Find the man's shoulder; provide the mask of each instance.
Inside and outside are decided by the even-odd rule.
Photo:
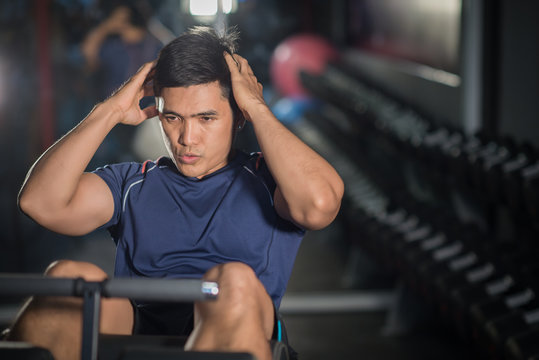
[[[165,157],[163,157],[156,160],[147,160],[143,162],[126,162],[110,164],[100,167],[93,171],[96,174],[102,177],[108,177],[112,176],[116,178],[121,179],[124,181],[135,178],[143,177],[157,169],[162,168],[167,168],[173,165],[171,160]]]

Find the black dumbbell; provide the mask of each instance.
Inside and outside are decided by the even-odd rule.
[[[535,329],[530,331],[513,336],[508,339],[505,345],[505,360],[535,360],[539,359],[539,329]]]
[[[458,145],[448,149],[447,154],[449,158],[449,163],[450,173],[454,175],[456,184],[461,188],[467,189],[471,187],[471,169],[469,157],[480,151],[484,144],[482,137],[478,135],[476,136],[470,136],[466,138]]]
[[[476,266],[483,260],[484,256],[477,250],[482,242],[483,236],[475,225],[468,224],[459,226],[460,231],[458,236],[451,236],[452,240],[446,245],[439,248],[433,251],[430,259],[426,259],[418,263],[417,268],[417,274],[423,295],[432,302],[436,302],[440,295],[437,286],[438,279],[465,272]]]
[[[501,143],[493,154],[486,156],[483,160],[483,181],[489,202],[493,204],[498,204],[503,203],[505,199],[503,195],[502,187],[503,187],[502,183],[503,177],[502,169],[503,165],[515,156],[515,143],[510,139],[506,138]]]
[[[509,161],[503,164],[501,168],[502,174],[503,193],[505,201],[511,210],[513,215],[518,217],[523,215],[524,206],[522,169],[523,170],[537,161],[537,155],[535,149],[530,144],[524,143],[519,148],[516,155]]]
[[[539,329],[539,307],[525,306],[522,310],[511,313],[488,322],[485,326],[485,332],[487,341],[484,345],[484,349],[490,359],[501,359],[503,356],[506,343],[510,338],[532,331]],[[533,303],[529,305],[537,305],[537,303]]]
[[[481,306],[475,307],[478,304],[486,304],[504,300],[504,304],[510,304],[510,302],[505,300],[508,296],[512,296],[533,284],[537,284],[536,280],[539,275],[539,272],[534,265],[527,266],[526,263],[533,264],[534,260],[529,258],[526,254],[514,254],[516,255],[504,259],[500,259],[498,267],[502,269],[500,276],[484,283],[466,286],[459,289],[455,289],[451,295],[454,318],[457,325],[457,329],[462,338],[472,338],[478,327],[483,325],[476,320],[481,320],[478,315],[483,315],[483,324],[489,320],[494,316],[503,315],[504,312],[495,314],[492,310],[496,309],[491,306],[489,316],[485,318],[486,313],[478,310],[485,310]],[[512,311],[508,307],[504,313]],[[515,298],[512,298],[513,305],[515,305]],[[529,272],[530,267],[535,269]],[[473,312],[475,308],[476,313]]]
[[[506,317],[507,315],[514,314],[525,309],[533,309],[539,307],[539,300],[537,296],[537,286],[523,286],[519,284],[511,291],[504,296],[490,299],[473,305],[470,310],[470,314],[472,321],[472,325],[473,337],[476,343],[480,345],[485,349],[493,346],[489,335],[486,331],[486,324],[490,323],[498,319]]]
[[[455,272],[448,274],[442,274],[435,280],[435,285],[442,314],[448,321],[456,325],[458,330],[461,326],[462,318],[467,315],[455,300],[454,294],[465,292],[467,288],[481,287],[485,286],[491,282],[502,278],[513,269],[508,266],[511,260],[506,260],[499,255],[503,253],[505,257],[512,257],[521,254],[520,249],[512,244],[507,244],[481,244],[484,245],[474,250],[480,260],[477,264],[465,271]],[[465,314],[460,317],[455,314]]]
[[[537,162],[523,169],[521,173],[523,181],[523,194],[524,202],[527,213],[530,217],[535,229],[538,230],[539,228],[539,162]]]

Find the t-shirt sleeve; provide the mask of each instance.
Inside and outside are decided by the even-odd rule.
[[[128,180],[138,173],[140,173],[141,165],[137,163],[122,163],[118,164],[108,165],[96,169],[93,173],[94,173],[103,179],[108,186],[113,197],[114,205],[114,211],[110,220],[105,224],[100,227],[100,229],[105,228],[110,228],[118,224],[120,220],[122,205],[122,200],[125,190],[125,184],[128,183]]]

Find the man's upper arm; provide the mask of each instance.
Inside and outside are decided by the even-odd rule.
[[[73,197],[66,208],[56,216],[55,221],[47,226],[51,230],[68,235],[84,235],[94,230],[109,221],[113,215],[114,211],[114,200],[110,189],[106,182],[100,177],[93,173],[84,173],[81,177],[77,188]]]
[[[288,204],[282,194],[279,188],[280,187],[276,187],[274,193],[274,208],[278,215],[282,218],[286,220],[291,222],[300,228],[304,228],[300,224],[296,223],[292,217]]]

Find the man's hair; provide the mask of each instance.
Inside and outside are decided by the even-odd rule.
[[[168,87],[186,87],[194,85],[200,85],[218,81],[221,88],[223,97],[228,99],[232,109],[235,122],[243,118],[233,97],[230,73],[223,54],[225,52],[232,54],[236,51],[236,45],[238,38],[238,31],[234,28],[226,31],[224,35],[219,35],[213,28],[198,26],[190,29],[166,45],[160,52],[154,75],[154,92],[156,96],[160,95],[162,89]]]

